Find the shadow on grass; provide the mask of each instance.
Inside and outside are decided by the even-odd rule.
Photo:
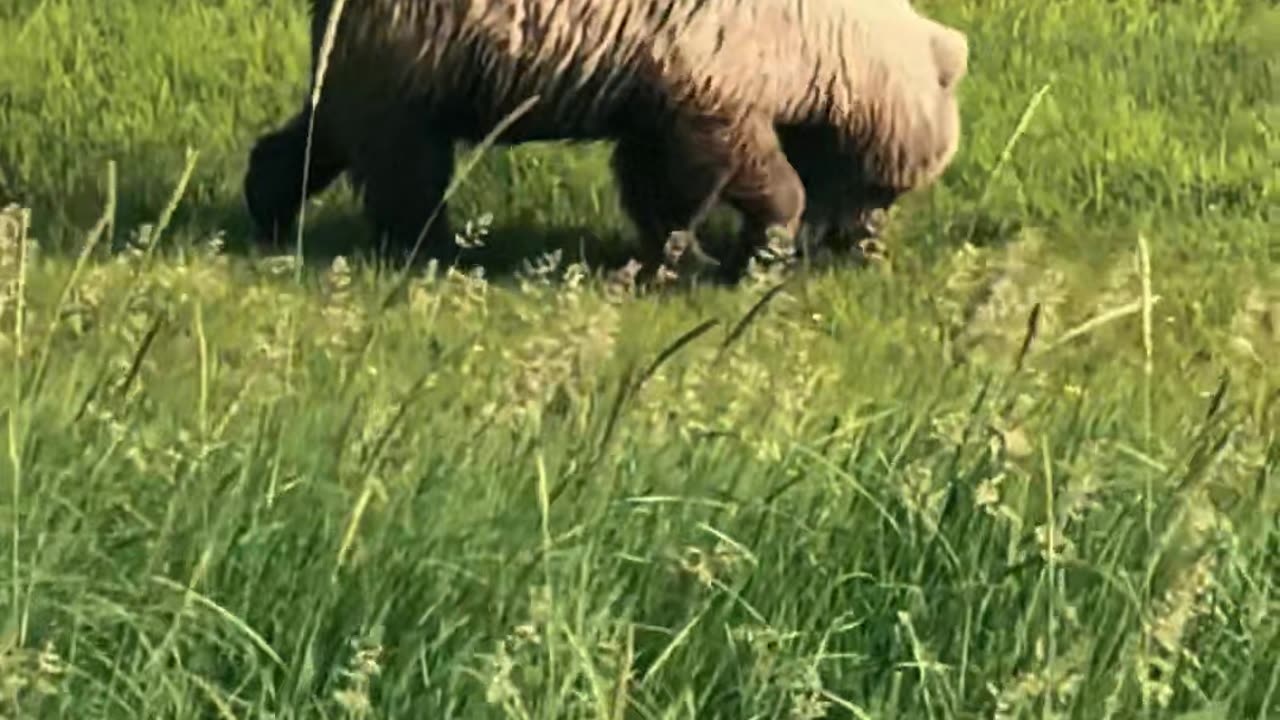
[[[578,261],[594,272],[610,272],[639,254],[639,242],[626,224],[605,216],[566,220],[563,211],[555,218],[535,216],[529,208],[512,208],[499,215],[480,248],[464,251],[460,264],[466,269],[480,267],[491,280],[511,279],[525,264],[559,251],[561,266]],[[193,175],[167,221],[158,249],[162,254],[175,247],[199,246],[218,238],[227,254],[251,260],[295,252],[294,237],[273,248],[252,243],[252,224],[239,193],[239,175],[232,167],[216,166]],[[908,252],[924,264],[968,242],[981,246],[1000,246],[1018,237],[1026,219],[1020,213],[973,206],[952,195],[932,205],[923,197],[907,201],[890,228],[890,253]],[[323,271],[339,256],[384,268],[372,236],[349,187],[342,182],[308,205],[303,238],[303,260],[307,272]],[[36,234],[46,253],[74,257],[106,205],[105,182],[91,180],[76,185],[57,205],[37,196],[27,203],[20,195],[15,199],[33,208]],[[176,189],[174,181],[162,182],[157,176],[134,174],[119,185],[113,223],[100,245],[105,253],[119,252],[137,239],[138,233],[160,221]],[[736,218],[723,207],[716,209],[698,236],[713,255],[736,230]],[[475,202],[456,202],[451,205],[451,221],[459,231],[468,217],[466,208]]]
[[[273,246],[254,242],[252,223],[242,199],[224,178],[220,184],[204,176],[191,180],[166,220],[165,209],[171,202],[174,188],[146,179],[127,181],[118,186],[112,219],[97,246],[101,257],[122,252],[164,222],[157,252],[162,255],[183,248],[201,247],[216,240],[227,255],[250,261],[296,253],[296,234]],[[639,255],[639,241],[629,227],[615,218],[591,217],[581,221],[532,217],[526,212],[508,213],[495,219],[479,247],[465,250],[460,259],[460,269],[482,268],[486,277],[493,281],[510,280],[529,263],[536,263],[545,255],[559,253],[559,268],[575,262],[584,264],[591,272],[611,272]],[[376,241],[348,187],[338,185],[308,205],[302,239],[302,257],[306,273],[326,270],[339,255],[361,264],[375,264],[379,270],[394,269],[378,254]],[[43,255],[74,259],[109,204],[103,185],[79,187],[56,204],[41,196],[6,195],[0,202],[15,201],[33,211],[33,233],[39,240]],[[454,203],[449,212],[456,233],[470,217],[466,203]],[[721,241],[725,228],[708,227],[713,241]],[[427,267],[425,258],[418,258],[416,269]]]
[[[459,260],[460,270],[482,267],[485,277],[493,280],[510,279],[528,263],[535,263],[545,255],[559,252],[559,267],[580,261],[590,269],[607,271],[620,267],[636,254],[636,243],[629,233],[585,223],[547,225],[533,221],[511,221],[490,227],[481,246],[464,250]],[[324,270],[340,255],[353,261],[373,263],[382,266],[389,261],[379,254],[376,239],[358,209],[343,203],[314,209],[307,215],[302,241],[302,258],[308,270]],[[225,228],[224,249],[228,254],[251,259],[272,255],[295,254],[296,234],[275,248],[252,242],[251,225],[242,207],[225,208],[213,227]],[[425,269],[428,260],[420,253],[414,264]],[[464,218],[451,217],[455,231],[461,229]]]
[[[484,247],[466,250],[461,263],[467,267],[482,266],[487,278],[508,277],[545,254],[560,251],[561,263],[582,262],[592,269],[608,270],[619,267],[636,254],[636,242],[630,233],[606,223],[547,224],[531,219],[497,220],[484,239]],[[242,200],[223,183],[218,187],[204,178],[192,181],[165,222],[158,250],[162,254],[178,247],[198,246],[217,240],[227,254],[250,260],[295,253],[296,234],[273,247],[252,241],[252,224]],[[379,262],[374,238],[347,188],[338,189],[308,207],[302,239],[304,264],[309,271],[326,269],[338,255],[358,262]],[[32,210],[34,231],[44,254],[74,259],[107,206],[107,194],[99,187],[84,187],[56,204],[42,197],[25,198],[22,193],[5,193],[0,203],[15,202]],[[140,233],[153,232],[162,220],[174,189],[144,181],[121,184],[107,233],[99,241],[100,253],[117,254],[138,240]],[[450,213],[455,229],[460,229],[466,218],[457,209]]]

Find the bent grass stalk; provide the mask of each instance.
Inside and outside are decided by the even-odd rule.
[[[314,59],[316,64],[309,101],[309,108],[301,187],[301,194],[295,252],[295,281],[301,284],[303,269],[303,244],[306,206],[316,114],[328,66],[329,57],[333,50],[338,26],[347,0],[334,0],[331,6],[318,56]]]
[[[60,292],[55,304],[50,326],[46,333],[45,342],[38,360],[29,395],[33,396],[38,395],[43,384],[48,365],[49,356],[66,303],[90,258],[106,231],[114,222],[117,209],[117,174],[115,161],[109,161],[107,168],[107,199],[102,213],[95,225],[91,228],[72,269]]]
[[[11,589],[12,615],[10,619],[10,630],[16,634],[17,646],[24,646],[26,639],[26,616],[22,609],[24,604],[21,591],[21,528],[23,493],[22,424],[25,404],[23,400],[21,379],[24,373],[24,364],[27,300],[27,282],[30,230],[30,210],[21,209],[16,212],[16,219],[0,215],[0,222],[11,220],[15,227],[0,228],[0,232],[10,233],[15,240],[18,258],[13,325],[14,329],[13,376],[13,395],[8,413],[7,449],[12,470],[11,491]]]

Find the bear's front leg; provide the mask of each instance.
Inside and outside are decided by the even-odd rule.
[[[352,163],[351,176],[362,200],[365,215],[370,222],[378,244],[397,260],[407,260],[411,254],[418,260],[436,259],[443,265],[454,263],[460,250],[453,237],[443,197],[454,172],[453,142],[450,136],[432,131],[422,113],[407,103],[404,107],[389,109],[365,124]]]
[[[724,170],[716,166],[689,162],[690,151],[668,137],[654,133],[628,136],[619,140],[613,152],[612,165],[621,205],[638,232],[641,250],[641,277],[650,277],[665,261],[665,245],[674,231],[692,230],[701,215],[717,203],[723,179],[716,174]]]
[[[733,124],[731,131],[722,135],[726,145],[719,151],[727,154],[726,167],[731,171],[721,196],[742,214],[742,228],[738,240],[721,258],[721,275],[726,282],[735,283],[741,279],[751,258],[768,243],[767,230],[777,226],[794,237],[798,233],[806,202],[806,190],[800,177],[785,155],[771,120],[760,115],[751,115]]]

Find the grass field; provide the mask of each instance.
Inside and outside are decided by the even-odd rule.
[[[325,248],[301,268],[239,250],[247,226],[238,195],[248,143],[296,107],[306,76],[302,0],[9,0],[0,6],[0,204],[16,203],[0,220],[0,550],[0,718],[1017,718],[1280,718],[1280,214],[1280,13],[1266,1],[955,0],[921,5],[971,35],[963,150],[943,183],[901,207],[891,228],[892,264],[799,274],[779,291],[767,273],[736,287],[638,297],[578,262],[580,247],[625,258],[628,246],[600,149],[531,147],[485,157],[452,209],[458,226],[491,214],[487,245],[528,269],[411,276],[407,285],[350,252],[361,229],[346,191],[329,193],[309,213],[308,247]]]

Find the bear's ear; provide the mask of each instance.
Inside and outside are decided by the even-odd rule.
[[[951,89],[964,78],[967,73],[968,45],[966,34],[950,28],[942,28],[931,37],[931,47],[938,70],[938,83],[944,89]]]

